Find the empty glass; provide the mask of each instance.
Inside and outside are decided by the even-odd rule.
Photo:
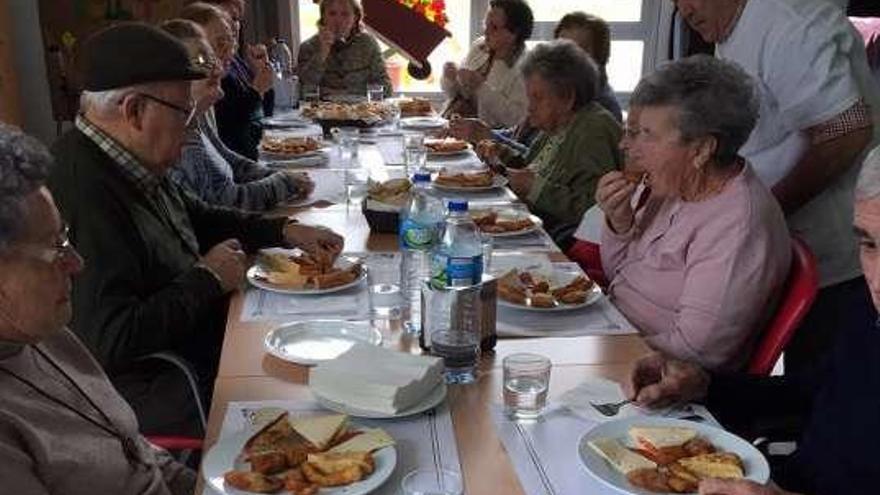
[[[536,420],[545,409],[551,369],[551,361],[546,357],[538,354],[528,353],[516,353],[503,358],[503,391],[505,410],[509,417],[518,420]]]
[[[359,129],[354,127],[333,127],[331,132],[338,146],[340,162],[342,166],[346,168],[351,165],[353,161],[357,159],[358,149]]]
[[[384,86],[380,84],[368,84],[367,87],[367,100],[370,102],[380,102],[384,100]]]
[[[424,134],[420,133],[407,133],[403,135],[404,147],[404,155],[407,174],[414,173],[415,171],[425,167],[427,158],[427,151],[424,144]]]
[[[404,476],[401,485],[403,495],[463,495],[463,487],[461,477],[459,473],[448,469],[416,469]]]

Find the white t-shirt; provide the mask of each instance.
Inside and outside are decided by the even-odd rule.
[[[749,0],[730,37],[716,47],[716,56],[736,62],[755,78],[761,96],[759,121],[741,153],[753,166],[759,177],[770,188],[794,167],[809,145],[806,129],[834,118],[862,98],[872,107],[876,143],[880,132],[880,95],[873,83],[860,36],[839,8],[823,0]],[[863,156],[852,167],[788,219],[790,228],[808,243],[818,260],[821,286],[828,286],[854,278],[861,273],[856,240],[852,232],[853,190]]]

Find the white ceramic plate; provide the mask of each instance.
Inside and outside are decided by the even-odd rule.
[[[322,146],[319,149],[298,154],[293,154],[270,152],[259,150],[259,156],[263,161],[280,162],[295,162],[298,160],[313,157],[321,156],[324,152],[326,148]]]
[[[505,220],[516,220],[524,218],[529,218],[533,223],[532,225],[523,229],[512,231],[495,233],[482,231],[481,232],[492,237],[512,237],[530,234],[539,230],[543,224],[542,220],[538,217],[525,211],[511,210],[495,210],[498,214],[500,219]],[[475,210],[471,212],[472,216],[476,214],[489,212],[486,210]]]
[[[499,296],[497,300],[498,305],[514,309],[533,312],[561,312],[577,310],[593,304],[599,301],[603,296],[601,289],[595,282],[588,292],[587,298],[583,303],[577,304],[563,304],[557,302],[557,306],[545,308],[518,304],[503,299]],[[584,275],[581,271],[568,270],[556,267],[554,267],[551,283],[552,288],[565,285],[579,275]]]
[[[465,187],[445,185],[432,182],[432,187],[439,190],[455,192],[480,192],[487,191],[506,186],[509,180],[503,176],[497,175],[493,177],[493,184],[488,186],[474,187]]]
[[[262,121],[263,125],[272,128],[282,129],[287,128],[306,128],[312,125],[311,121],[298,115],[287,115],[283,116],[277,116],[265,118]]]
[[[378,346],[382,340],[381,332],[372,327],[369,322],[332,320],[316,320],[282,325],[269,332],[264,339],[264,346],[267,352],[283,360],[297,364],[312,365],[335,358],[350,349],[355,343],[362,342]]]
[[[746,478],[762,484],[766,483],[770,476],[769,465],[761,453],[746,441],[722,429],[706,424],[677,419],[640,416],[621,419],[602,423],[582,436],[578,445],[578,455],[582,464],[591,475],[603,484],[622,494],[633,495],[657,495],[659,494],[635,487],[628,482],[625,477],[595,452],[589,445],[589,441],[601,438],[617,438],[625,445],[629,445],[628,430],[633,426],[683,427],[697,430],[699,435],[721,450],[737,454],[743,461]]]
[[[370,419],[390,419],[406,417],[427,411],[441,404],[445,399],[447,392],[447,388],[445,382],[441,382],[419,402],[409,408],[394,414],[360,409],[327,398],[322,396],[312,388],[311,390],[313,395],[319,404],[328,409],[337,412],[347,414],[353,417],[358,417]]]
[[[400,128],[419,129],[437,129],[445,127],[448,123],[446,119],[440,117],[426,116],[417,116],[413,117],[400,118]]]
[[[265,271],[256,263],[247,270],[246,275],[249,282],[256,287],[266,290],[279,293],[295,295],[317,295],[337,292],[349,289],[358,285],[365,281],[367,277],[367,267],[362,261],[352,257],[347,257],[343,256],[338,259],[336,263],[337,267],[343,268],[359,261],[362,263],[360,276],[353,281],[349,283],[333,287],[321,289],[305,288],[301,289],[289,288],[273,284],[261,278],[265,275]]]
[[[222,438],[206,452],[202,465],[202,475],[206,482],[216,493],[226,495],[250,495],[256,492],[243,491],[226,486],[223,477],[226,472],[233,469],[249,470],[249,465],[240,458],[241,449],[251,434],[241,433],[236,435]],[[375,470],[370,476],[363,480],[346,486],[330,488],[320,488],[319,495],[363,495],[373,492],[383,484],[392,474],[397,463],[397,454],[395,446],[389,446],[374,452]]]

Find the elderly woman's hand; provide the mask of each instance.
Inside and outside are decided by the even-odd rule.
[[[306,172],[301,172],[284,170],[286,171],[281,172],[287,174],[289,180],[292,184],[293,188],[297,191],[294,199],[302,199],[308,197],[314,190],[315,184]]]
[[[629,231],[633,224],[634,214],[631,204],[631,200],[635,190],[636,186],[625,179],[623,173],[616,171],[612,171],[600,178],[596,191],[596,202],[605,215],[610,226],[617,234],[623,234]]]
[[[297,247],[314,256],[322,256],[326,254],[331,254],[335,257],[342,252],[344,245],[344,239],[330,229],[322,226],[310,226],[297,223],[289,223],[285,226],[283,234],[285,242],[290,246]]]
[[[472,118],[458,118],[450,120],[449,127],[449,135],[459,139],[466,140],[470,142],[477,143],[483,140],[491,139],[492,135],[489,126],[481,120]]]
[[[764,486],[748,480],[734,480],[708,479],[701,482],[699,486],[699,495],[796,495],[794,493],[782,490],[775,486]]]
[[[623,387],[627,398],[632,400],[638,405],[643,407],[654,408],[666,407],[672,404],[689,402],[703,398],[707,393],[710,380],[709,375],[696,364],[675,360],[656,353],[640,359],[636,364],[631,374],[629,382],[625,383]]]
[[[507,176],[509,181],[508,185],[515,194],[520,197],[524,197],[528,195],[531,190],[535,178],[535,174],[530,168],[525,168],[523,169],[507,169]]]

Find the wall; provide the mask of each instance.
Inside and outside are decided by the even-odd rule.
[[[42,140],[45,144],[50,144],[56,138],[56,124],[52,116],[48,82],[45,68],[43,47],[39,24],[37,0],[0,0],[8,2],[10,17],[13,21],[11,27],[14,52],[14,68],[18,75],[19,101],[22,117],[22,129]]]

